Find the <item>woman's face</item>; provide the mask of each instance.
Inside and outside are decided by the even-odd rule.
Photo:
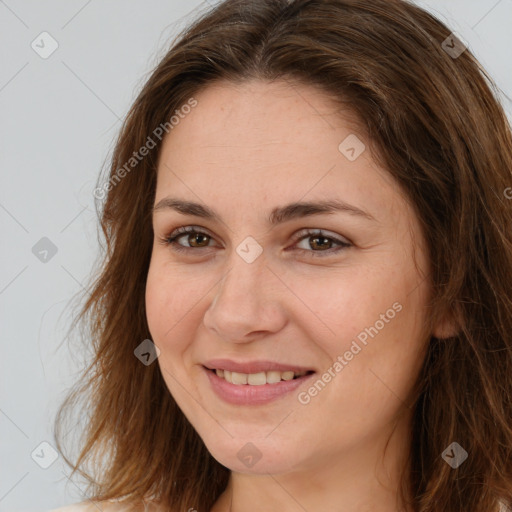
[[[320,91],[303,85],[254,81],[236,85],[228,83],[215,84],[196,96],[197,106],[184,116],[165,139],[160,156],[153,223],[155,236],[146,289],[147,317],[152,339],[160,350],[158,362],[169,391],[214,457],[233,471],[258,474],[297,471],[367,456],[384,446],[396,418],[405,405],[420,368],[428,335],[423,328],[428,297],[428,263],[418,220],[389,175],[372,161],[367,142]],[[181,227],[190,227],[195,233],[175,233]],[[173,245],[160,242],[178,234]]]

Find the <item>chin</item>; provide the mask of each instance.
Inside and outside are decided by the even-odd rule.
[[[272,441],[264,438],[253,438],[248,436],[241,438],[241,437],[226,439],[226,442],[205,442],[208,450],[211,454],[218,462],[232,471],[239,473],[256,474],[266,475],[267,474],[277,474],[289,472],[299,461],[295,460],[297,448],[297,444],[295,443],[289,447],[290,452],[283,446],[282,441],[276,439]]]

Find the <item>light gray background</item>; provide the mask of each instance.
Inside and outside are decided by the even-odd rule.
[[[52,424],[57,407],[89,354],[73,353],[64,338],[71,319],[70,300],[83,286],[98,253],[95,207],[92,193],[99,173],[111,149],[122,120],[149,72],[165,52],[167,44],[197,13],[209,7],[207,2],[176,0],[145,2],[141,0],[76,0],[70,1],[0,0],[0,166],[2,178],[0,193],[0,222],[2,233],[0,280],[0,305],[2,322],[0,387],[0,512],[44,511],[84,499],[80,485],[68,478],[70,471],[59,456],[48,469],[42,469],[33,459],[50,461],[51,449],[39,443],[53,443]],[[512,0],[430,0],[417,3],[427,8],[464,37],[503,92],[502,102],[512,120],[512,72],[510,59],[512,44]],[[51,34],[59,46],[49,58],[43,59],[30,46],[44,30]],[[50,238],[58,252],[45,263],[33,255],[32,248],[43,237]]]

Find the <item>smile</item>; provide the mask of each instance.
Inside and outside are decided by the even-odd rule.
[[[220,369],[213,369],[202,366],[211,388],[217,397],[230,404],[237,405],[262,405],[278,399],[291,396],[292,392],[311,379],[315,372],[310,370],[296,372],[289,370],[284,371],[272,370],[253,373],[243,373]]]
[[[258,386],[268,384],[274,384],[283,381],[288,381],[299,378],[310,372],[304,371],[296,373],[292,371],[272,371],[253,373],[249,374],[219,369],[215,370],[217,376],[235,385],[249,385]]]

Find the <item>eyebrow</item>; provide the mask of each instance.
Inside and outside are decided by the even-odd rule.
[[[269,224],[275,225],[299,218],[321,214],[330,214],[340,212],[362,217],[372,221],[377,221],[371,214],[355,206],[340,200],[325,200],[327,201],[303,202],[294,202],[282,207],[277,207],[272,210],[268,218]],[[174,210],[185,215],[195,216],[219,222],[223,222],[220,216],[212,209],[202,204],[170,197],[166,197],[161,200],[153,207],[152,212],[156,212],[169,209]]]

